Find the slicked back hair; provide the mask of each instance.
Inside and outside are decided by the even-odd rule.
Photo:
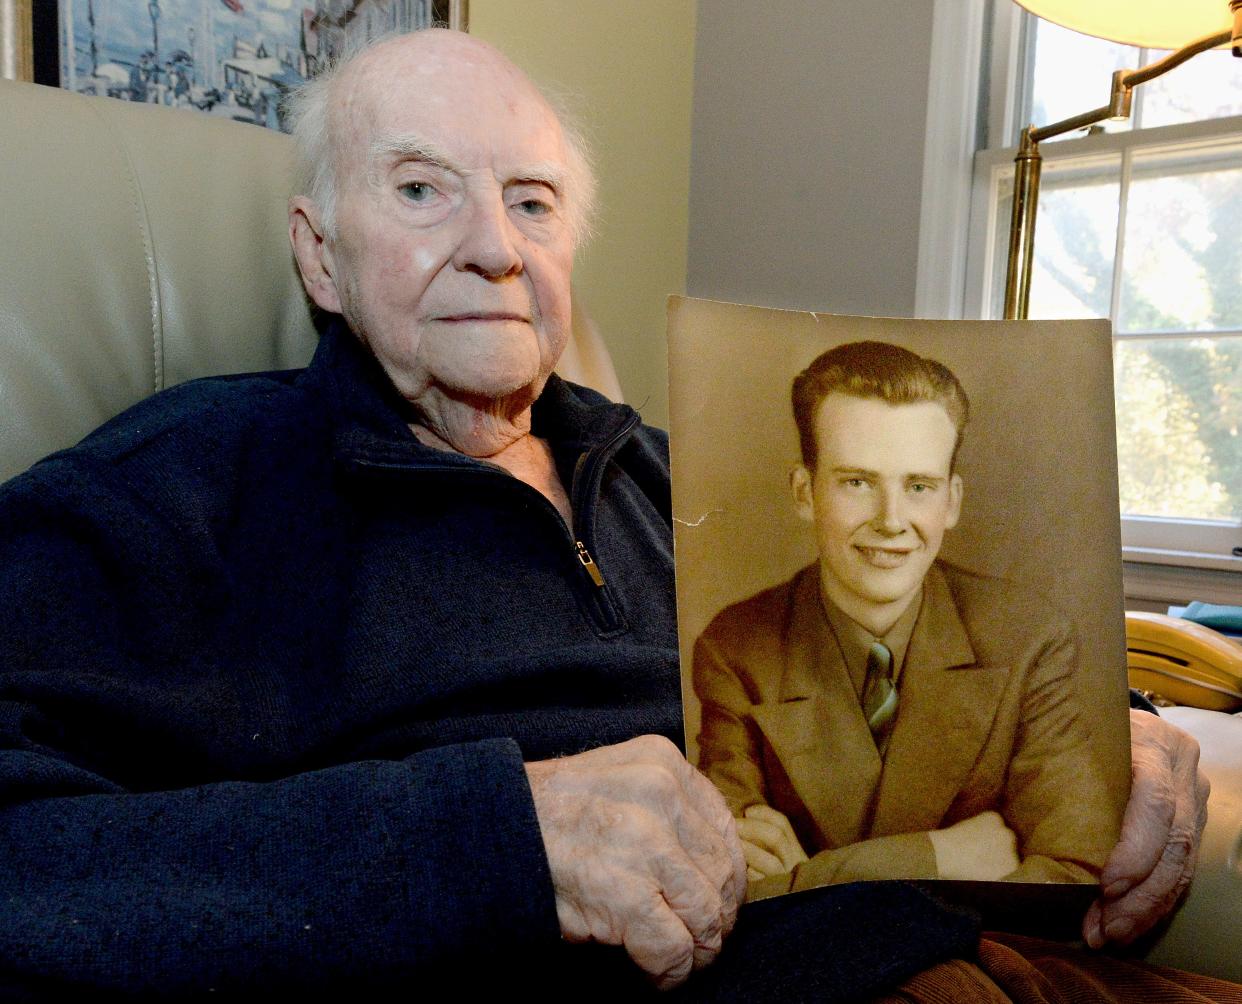
[[[803,464],[814,473],[818,457],[815,423],[820,404],[833,392],[864,399],[873,398],[895,405],[929,402],[942,405],[956,428],[956,437],[950,468],[955,468],[964,429],[969,417],[969,400],[956,375],[943,364],[896,345],[872,340],[845,344],[822,353],[795,378],[792,387],[793,414],[798,430]]]

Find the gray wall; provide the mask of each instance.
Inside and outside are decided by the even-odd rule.
[[[778,0],[770,4],[724,0],[699,0],[696,32],[687,286],[689,295],[771,306],[893,316],[913,316],[933,0]]]

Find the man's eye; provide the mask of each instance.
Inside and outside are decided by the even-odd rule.
[[[913,494],[921,494],[928,493],[934,490],[934,486],[924,483],[912,483],[909,489]]]
[[[548,203],[542,200],[532,198],[523,200],[516,204],[516,208],[524,214],[532,217],[549,215],[552,211],[552,206]]]
[[[429,184],[421,182],[409,182],[401,185],[399,189],[404,196],[410,201],[416,203],[428,201],[435,193],[435,189]]]
[[[858,489],[865,487],[868,483],[863,478],[849,478],[844,480],[844,484],[848,487]]]

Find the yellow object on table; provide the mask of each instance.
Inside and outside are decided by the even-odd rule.
[[[1242,645],[1213,630],[1186,620],[1161,614],[1131,611],[1126,613],[1127,663],[1130,686],[1143,691],[1150,691],[1176,704],[1232,713],[1242,708]]]

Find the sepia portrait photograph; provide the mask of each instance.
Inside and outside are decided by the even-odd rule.
[[[671,426],[678,605],[688,752],[728,801],[744,845],[752,899],[837,883],[889,879],[1094,884],[1119,831],[1130,771],[1110,343],[1106,321],[1031,323],[891,320],[785,311],[673,297],[670,301]]]

